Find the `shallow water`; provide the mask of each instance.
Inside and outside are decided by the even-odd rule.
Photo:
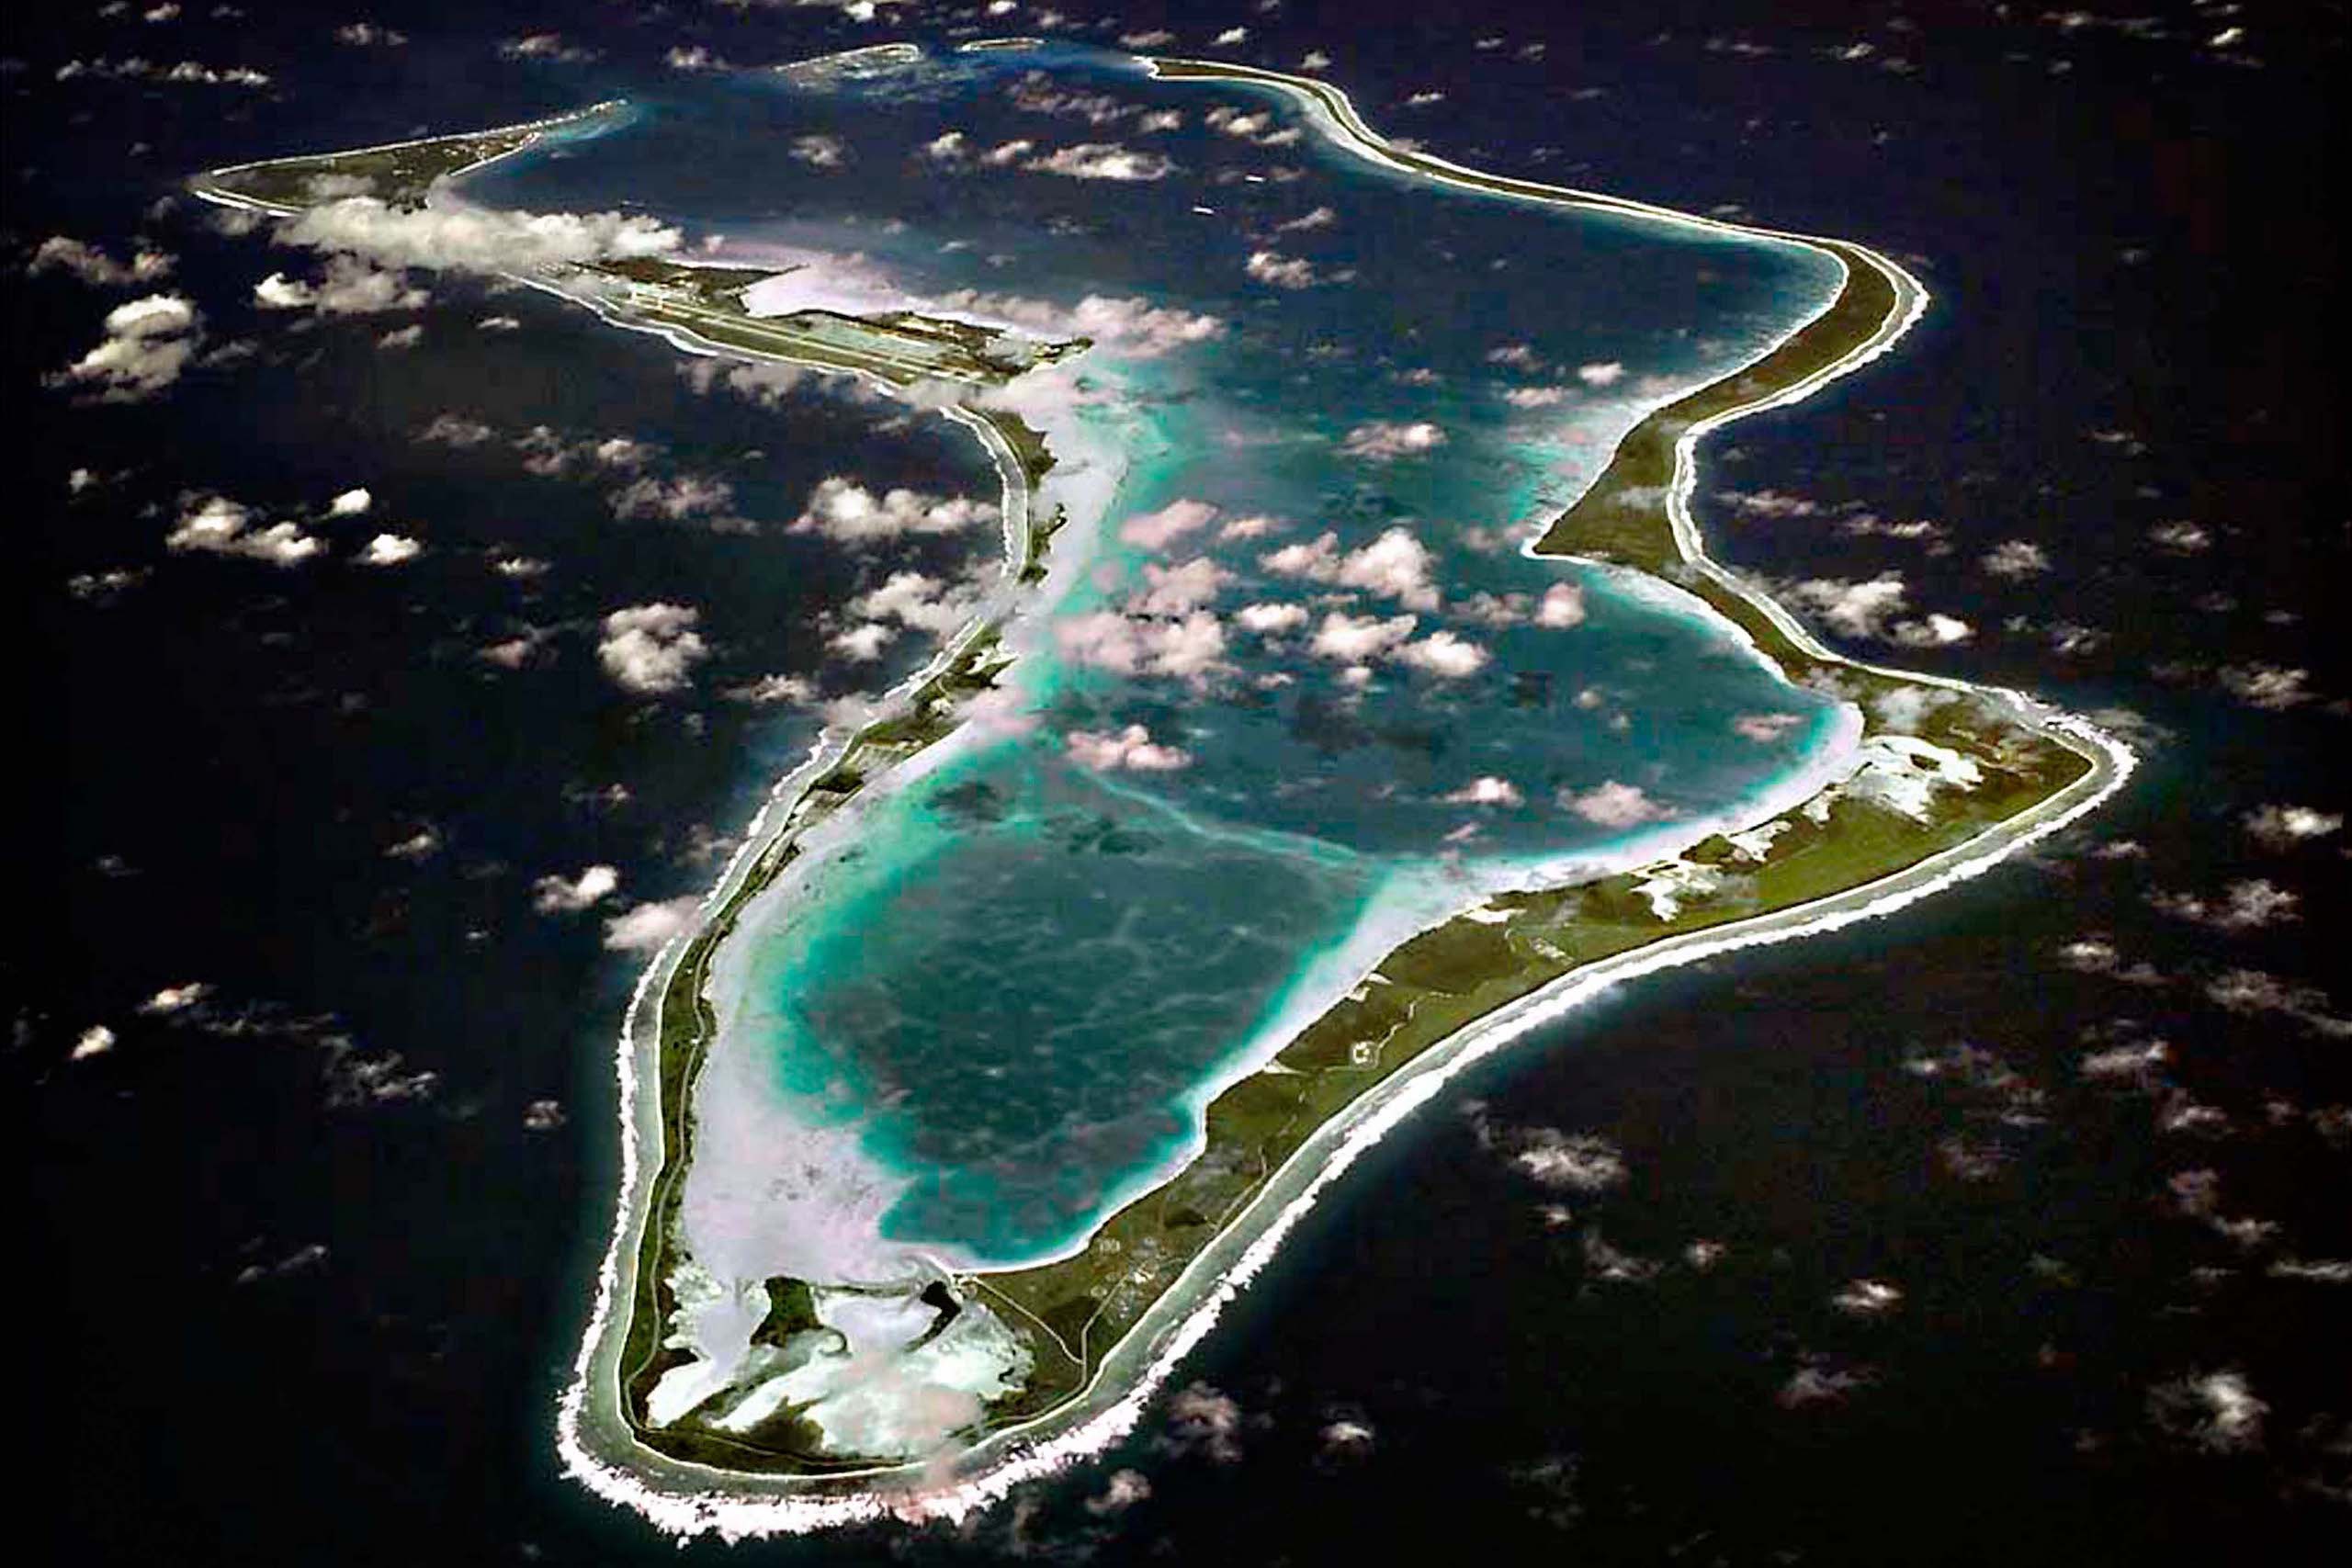
[[[1651,221],[1540,207],[1383,171],[1342,152],[1271,92],[1149,80],[1126,58],[1059,48],[698,82],[476,178],[471,200],[534,209],[633,205],[736,255],[804,264],[758,296],[763,310],[824,300],[945,310],[1094,346],[1009,392],[1066,460],[1037,499],[1073,509],[1050,580],[1023,613],[1012,715],[959,737],[920,783],[864,811],[854,844],[747,918],[722,1049],[764,1054],[776,1097],[806,1123],[859,1127],[865,1156],[906,1185],[880,1227],[890,1240],[978,1262],[1013,1263],[1066,1248],[1190,1145],[1209,1091],[1351,980],[1333,955],[1362,962],[1475,886],[1732,811],[1819,762],[1840,729],[1836,705],[1786,685],[1725,624],[1621,587],[1602,570],[1523,556],[1527,529],[1587,482],[1643,410],[1749,358],[1827,301],[1841,275],[1826,254]],[[1121,453],[1082,456],[1074,433],[1115,426]],[[703,1148],[704,1161],[779,1160],[773,1149]],[[872,621],[895,642],[933,607]],[[1738,719],[1786,715],[1768,739],[1740,733]],[[1104,511],[1097,464],[1126,463]]]

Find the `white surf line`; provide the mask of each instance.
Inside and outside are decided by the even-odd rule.
[[[1896,678],[1997,697],[2013,705],[2022,721],[2087,759],[2089,772],[2024,812],[1909,867],[1822,899],[1657,942],[1574,969],[1539,990],[1473,1021],[1342,1108],[1303,1144],[1115,1345],[1080,1392],[1055,1411],[987,1437],[947,1462],[961,1478],[902,1487],[872,1484],[880,1478],[939,1474],[939,1468],[895,1463],[827,1477],[761,1476],[675,1461],[642,1445],[617,1408],[617,1342],[603,1356],[624,1274],[632,1301],[643,1217],[631,1218],[645,1170],[632,1129],[640,1111],[635,1058],[642,1004],[657,977],[651,1067],[659,1072],[660,1001],[690,937],[673,938],[640,979],[625,1019],[619,1060],[625,1146],[622,1190],[612,1247],[600,1270],[596,1307],[558,1413],[558,1444],[566,1474],[677,1538],[713,1532],[726,1539],[808,1532],[890,1517],[961,1519],[1023,1483],[1102,1451],[1137,1426],[1147,1404],[1318,1197],[1355,1159],[1464,1068],[1629,980],[1718,955],[1882,919],[1984,873],[2086,816],[2120,790],[2138,764],[2134,751],[2092,724],[2008,689],[1875,666],[1826,649],[1779,604],[1742,583],[1707,557],[1687,504],[1696,487],[1696,438],[1742,414],[1785,404],[1885,352],[1925,310],[1928,292],[1906,271],[1865,247],[1852,246],[1895,284],[1898,309],[1857,349],[1781,390],[1695,423],[1679,439],[1668,511],[1679,551],[1770,618],[1809,655]],[[1325,84],[1256,72],[1228,80],[1285,83],[1331,109],[1348,144],[1412,175],[1488,192],[1606,208],[1723,231],[1798,240],[1844,261],[1822,241],[1580,192],[1500,189],[1486,177],[1453,180],[1401,160],[1357,118],[1344,93]],[[706,925],[760,837],[760,820],[704,906]],[[617,1461],[590,1450],[599,1438],[627,1457]],[[613,1400],[612,1410],[588,1410],[591,1392]],[[1096,1410],[1082,1408],[1113,1386],[1118,1394]],[[1767,349],[1764,357],[1819,317],[1815,315]],[[612,1424],[591,1435],[591,1415]]]

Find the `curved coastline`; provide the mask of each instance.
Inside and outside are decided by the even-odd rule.
[[[632,991],[616,1055],[623,1150],[616,1210],[588,1326],[557,1413],[558,1449],[567,1474],[676,1536],[799,1533],[891,1517],[959,1518],[1025,1482],[1103,1449],[1136,1427],[1149,1398],[1327,1186],[1457,1072],[1618,984],[1707,957],[1883,918],[1992,867],[2077,820],[2119,791],[2137,763],[2132,750],[2094,726],[2014,690],[1873,664],[1827,649],[1794,615],[1707,554],[1691,510],[1700,438],[1736,418],[1794,401],[1890,350],[1927,308],[1928,290],[1894,261],[1853,243],[1690,215],[1636,201],[1490,175],[1394,146],[1364,124],[1343,91],[1314,79],[1200,61],[1145,61],[1152,74],[1260,85],[1295,97],[1339,148],[1406,174],[1515,197],[1810,246],[1838,260],[1846,280],[1829,305],[1729,375],[1647,413],[1619,448],[1671,434],[1671,474],[1662,505],[1679,584],[1734,624],[1794,680],[1790,649],[1809,663],[1946,689],[1996,704],[2013,723],[2079,757],[2084,772],[2023,810],[1887,874],[1811,899],[1594,959],[1473,1018],[1349,1100],[1307,1135],[1125,1331],[1076,1392],[1038,1416],[989,1433],[944,1461],[842,1466],[836,1474],[753,1473],[677,1460],[640,1441],[620,1392],[650,1233],[685,1125],[670,1115],[694,1066],[669,1061],[664,1012],[686,967],[707,962],[718,933],[754,883],[775,874],[811,788],[842,764],[875,724],[906,715],[1005,627],[999,600],[883,698],[865,727],[822,735],[805,760],[774,787],[688,930],[654,955]],[[1760,366],[1838,310],[1861,267],[1888,288],[1893,302],[1869,332],[1833,356],[1771,385],[1747,386]],[[1005,434],[979,413],[948,409],[988,449],[1002,480],[1008,582],[1036,548],[1029,473]],[[675,327],[632,320],[582,294],[521,277],[631,330],[655,332],[688,353],[759,357]],[[1595,558],[1555,539],[1556,522],[1521,546],[1530,556]],[[1744,393],[1694,419],[1676,421],[1672,410],[1735,386]],[[205,199],[284,216],[277,204],[198,187]],[[529,137],[615,106],[507,129]]]

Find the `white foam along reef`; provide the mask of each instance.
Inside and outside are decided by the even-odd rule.
[[[557,1415],[558,1445],[566,1473],[677,1537],[713,1532],[726,1539],[818,1530],[892,1517],[960,1519],[1024,1483],[1102,1450],[1136,1427],[1148,1400],[1320,1193],[1350,1163],[1464,1067],[1625,981],[1704,958],[1881,919],[1987,870],[2087,815],[2120,789],[2137,763],[2132,750],[2095,726],[2007,689],[1865,664],[1824,648],[1795,618],[1707,558],[1689,511],[1698,436],[1748,412],[1790,402],[1886,351],[1926,309],[1928,292],[1902,267],[1861,247],[1851,248],[1895,286],[1898,307],[1863,345],[1797,383],[1690,426],[1679,439],[1668,512],[1686,560],[1745,596],[1812,656],[1989,698],[2090,761],[2086,774],[2024,813],[1905,870],[1814,903],[1660,942],[1584,967],[1466,1026],[1347,1106],[1291,1156],[1224,1233],[1194,1259],[1068,1405],[922,1467],[890,1465],[822,1479],[748,1475],[678,1461],[638,1443],[620,1407],[617,1372],[656,1166],[646,1156],[662,1145],[661,1107],[641,1089],[659,1066],[661,1000],[695,932],[674,937],[641,975],[625,1018],[617,1060],[624,1167],[611,1242],[599,1270],[594,1309]],[[1525,199],[1614,210],[1698,229],[1811,244],[1850,265],[1822,241],[1589,193],[1495,179],[1437,159],[1404,155],[1363,124],[1344,93],[1324,83],[1250,70],[1222,78],[1279,87],[1305,102],[1319,129],[1351,152],[1407,173]],[[700,909],[704,924],[732,897],[782,827],[782,811],[849,743],[849,734],[827,734],[807,762],[779,784]],[[960,636],[892,694],[900,703],[966,644]],[[1025,501],[1001,452],[1008,513]],[[712,352],[664,329],[662,334],[692,352]],[[1631,853],[1656,858],[1653,840]]]

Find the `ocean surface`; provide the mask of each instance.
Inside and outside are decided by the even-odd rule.
[[[1287,67],[1318,49],[1374,125],[1473,164],[1870,242],[1919,268],[1937,299],[1898,353],[1825,395],[1729,431],[1703,458],[1701,519],[1724,558],[1781,581],[1900,580],[1909,606],[1968,619],[1971,640],[1928,653],[1831,626],[1841,643],[2136,720],[2151,761],[2132,791],[2064,844],[1888,922],[1645,982],[1488,1065],[1357,1166],[1202,1346],[1130,1442],[972,1523],[688,1553],[707,1561],[1358,1561],[1403,1553],[1739,1562],[2326,1561],[2345,1537],[2345,1104],[2342,829],[2296,834],[2267,806],[2343,815],[2342,384],[2322,354],[2342,243],[2280,147],[2326,145],[2333,27],[2249,7],[2232,23],[2181,6],[2133,28],[1927,5],[1890,19],[1673,6],[1546,15],[1186,17],[1177,47]],[[673,49],[761,64],[985,19],[712,7],[645,18],[553,6],[470,15],[371,6],[375,41],[338,41],[345,18],[249,5],[244,14],[15,20],[6,39],[10,414],[17,455],[22,818],[10,1077],[27,1168],[30,1539],[40,1561],[656,1562],[679,1554],[555,1474],[551,1416],[611,1216],[614,1030],[640,962],[624,917],[694,895],[834,701],[880,689],[926,653],[910,632],[855,663],[827,645],[895,571],[953,581],[995,560],[985,529],[852,552],[788,526],[826,477],[984,496],[995,479],[967,435],[826,389],[682,374],[676,351],[543,297],[435,276],[426,305],[345,316],[256,309],[254,284],[318,262],[166,198],[192,168],[543,114],[605,97],[701,103]],[[161,289],[201,311],[202,345],[168,387],[113,403],[51,380],[98,342],[108,310]],[[706,647],[679,692],[626,691],[597,653],[615,610],[687,605]],[[295,567],[164,543],[207,492],[322,540]],[[1055,724],[1135,722],[1202,759],[1164,788],[1188,821],[1232,819],[1181,716],[1073,685]],[[97,281],[31,258],[49,236],[172,257],[161,280]],[[1374,739],[1334,754],[1444,788],[1499,768]],[[725,482],[729,500],[673,519],[616,501],[638,479]],[[1144,809],[1040,761],[1031,798],[1088,812]],[[1523,516],[1551,456],[1495,463],[1491,519]],[[1417,852],[1410,800],[1363,818],[1361,854]],[[161,80],[178,61],[265,72],[267,85]],[[1161,26],[1158,17],[1070,13],[1090,39]],[[379,531],[424,546],[396,569],[355,564]],[[1983,563],[2008,540],[2038,542],[2043,568],[2008,576]],[[625,473],[587,449],[621,435],[652,450]],[[1592,353],[1634,367],[1670,345],[1633,336]],[[1581,635],[1621,610],[1589,581]],[[1351,548],[1388,525],[1376,507],[1341,528]],[[786,215],[728,212],[731,240]]]

